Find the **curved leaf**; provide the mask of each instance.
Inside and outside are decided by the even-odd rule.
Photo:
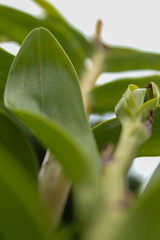
[[[157,240],[160,238],[160,230],[159,226],[160,222],[160,209],[159,205],[160,199],[160,177],[159,179],[157,178],[160,170],[159,167],[158,167],[153,176],[151,180],[151,184],[149,184],[147,189],[146,190],[139,199],[127,217],[122,225],[116,232],[115,237],[113,237],[113,240],[123,239],[124,240],[129,240],[127,239],[134,240],[144,240],[148,239]]]
[[[1,131],[0,138],[0,143],[4,145],[12,155],[16,157],[18,160],[35,179],[37,179],[38,171],[38,161],[34,152],[30,144],[27,139],[19,128],[17,124],[14,122],[1,110],[0,111],[0,133]]]
[[[65,24],[63,22],[52,19],[39,19],[34,17],[30,15],[14,9],[4,6],[0,6],[0,35],[4,35],[10,38],[12,40],[21,43],[29,32],[33,29],[39,27],[45,27],[51,31],[60,43],[64,49],[67,53],[76,69],[77,73],[80,74],[84,69],[84,60],[89,54],[91,50],[91,45],[81,34],[69,27]]]
[[[145,52],[129,48],[112,47],[108,47],[106,51],[106,54],[103,65],[103,71],[106,72],[116,72],[132,70],[142,70],[147,69],[160,70],[160,54],[155,53]]]
[[[0,49],[0,102],[3,102],[3,95],[8,75],[11,64],[14,58],[15,57],[1,48]]]
[[[88,198],[90,192],[95,193],[95,186],[99,178],[100,164],[98,152],[86,117],[81,94],[77,77],[73,67],[67,56],[57,41],[48,31],[43,28],[39,28],[31,32],[24,42],[11,68],[5,92],[5,103],[10,109],[18,114],[20,118],[32,128],[37,136],[42,142],[46,146],[50,148],[52,152],[60,162],[68,175],[72,180],[74,184],[81,184],[81,188],[85,182],[84,192],[88,182],[89,186],[87,197]],[[82,193],[80,197],[84,197]],[[94,186],[92,190],[91,185]]]
[[[114,145],[117,143],[119,136],[121,128],[121,126],[120,121],[116,118],[104,122],[96,126],[92,129],[99,149],[101,151],[106,144],[113,143]],[[154,115],[154,121],[153,125],[152,134],[151,138],[142,146],[138,154],[138,156],[160,156],[160,147],[159,149],[160,141],[160,137],[159,139],[160,134],[160,130],[159,126],[160,120],[160,107],[158,107]]]
[[[16,239],[18,240],[25,239],[23,240],[34,239],[32,240],[39,239],[47,240],[45,239],[51,239],[51,232],[50,225],[43,211],[38,199],[38,188],[33,180],[28,175],[24,169],[18,164],[18,160],[15,158],[13,156],[4,145],[0,143],[0,187],[1,191],[0,218],[0,238],[5,240]]]
[[[143,87],[147,86],[150,82],[154,82],[155,83],[160,87],[160,75],[154,75],[154,76],[139,78],[131,78],[121,79],[115,80],[109,83],[107,83],[101,86],[99,86],[94,89],[89,93],[89,97],[91,101],[92,107],[92,111],[94,112],[101,113],[109,111],[114,111],[114,109],[117,103],[122,96],[122,95],[125,91],[127,88],[129,84],[134,84],[139,86],[140,88]]]

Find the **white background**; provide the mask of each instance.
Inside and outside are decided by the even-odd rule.
[[[50,0],[70,22],[85,34],[90,37],[94,35],[94,30],[97,19],[101,19],[103,22],[103,31],[102,36],[104,41],[110,44],[124,46],[128,46],[144,50],[156,52],[160,52],[160,0],[96,0]],[[133,167],[139,175],[143,176],[143,179],[148,179],[153,171],[159,160],[154,158],[142,158],[135,161]],[[0,0],[0,4],[8,4],[28,12],[34,15],[38,15],[41,14],[41,10],[31,1],[27,0]],[[125,76],[150,75],[153,71],[143,71],[139,72],[133,72],[121,73],[120,75],[114,74],[103,74],[99,80],[99,84],[118,77]],[[2,46],[14,53],[18,52],[18,46],[6,44]]]

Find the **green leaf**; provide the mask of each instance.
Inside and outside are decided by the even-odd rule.
[[[38,171],[38,161],[32,147],[27,139],[16,123],[5,113],[0,109],[0,133],[1,131],[0,138],[0,143],[4,145],[12,155],[16,157],[18,160],[23,166],[29,172],[31,176],[37,179]]]
[[[119,138],[121,127],[120,121],[116,118],[104,122],[96,126],[92,129],[96,140],[99,151],[101,151],[106,144],[113,143],[115,146]],[[151,138],[142,146],[138,154],[138,156],[160,156],[160,147],[159,149],[160,141],[159,137],[160,135],[160,130],[159,126],[160,118],[160,107],[158,107],[154,114],[154,121],[153,125],[152,134]]]
[[[46,12],[48,16],[50,16],[54,19],[64,24],[65,25],[69,25],[67,21],[58,11],[52,4],[45,0],[46,1],[42,0],[31,0],[36,3]]]
[[[160,54],[155,53],[145,52],[133,49],[126,48],[112,47],[108,47],[110,48],[106,50],[106,54],[103,65],[103,72],[116,72],[132,70],[142,70],[147,69],[160,70]]]
[[[46,240],[51,239],[51,232],[50,225],[47,219],[39,202],[38,195],[38,188],[33,180],[28,175],[24,168],[21,167],[18,161],[4,145],[0,141],[0,185],[1,193],[0,216],[0,238],[4,240],[16,239],[17,240],[29,240],[27,239],[36,240],[34,239],[42,240],[40,239]]]
[[[8,75],[11,64],[14,58],[15,57],[1,48],[0,49],[0,102],[3,102],[3,95]]]
[[[72,179],[73,183],[79,185],[79,189],[85,185],[83,189],[87,195],[87,199],[91,192],[95,194],[95,186],[99,178],[100,164],[98,152],[86,117],[77,76],[69,59],[55,38],[44,28],[40,28],[32,31],[25,40],[19,52],[12,65],[6,87],[5,96],[5,102],[6,106],[16,113],[29,126],[33,129],[37,137],[45,146],[50,148],[52,152],[61,163],[67,174]],[[87,189],[87,183],[91,186]],[[86,195],[81,194],[81,198]]]
[[[143,193],[142,192],[142,197],[146,197],[144,196],[150,192],[148,191],[152,191],[152,187],[153,189],[155,185],[159,185],[160,183],[160,165],[159,163],[153,174],[152,175],[152,176]]]
[[[40,19],[34,17],[30,15],[14,9],[4,6],[0,6],[0,34],[8,37],[12,40],[17,42],[21,44],[26,36],[32,29],[43,26],[51,31],[60,43],[70,58],[78,74],[80,74],[84,69],[84,61],[90,53],[92,47],[90,43],[86,40],[84,36],[72,28],[65,24],[61,21],[58,21],[52,18],[48,18]]]
[[[129,84],[133,84],[137,85],[141,88],[145,87],[146,86],[151,82],[152,82],[156,83],[159,88],[160,86],[160,77],[159,75],[155,75],[153,76],[138,78],[130,78],[114,80],[114,81],[107,83],[101,86],[99,86],[95,88],[89,93],[89,97],[91,101],[92,107],[92,112],[103,113],[109,111],[114,111],[114,109],[117,103],[120,99],[127,88]]]
[[[113,238],[113,240],[117,240],[121,239],[126,240],[130,239],[131,240],[145,240],[147,239],[158,240],[160,236],[160,230],[159,226],[160,220],[160,209],[159,205],[160,199],[160,177],[158,177],[160,173],[160,167],[158,167],[155,172],[147,188],[135,205],[122,225],[119,230],[117,228],[117,232]]]

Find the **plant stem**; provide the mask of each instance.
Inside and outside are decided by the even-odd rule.
[[[49,150],[48,150],[45,157],[41,168],[39,174],[39,184],[40,194],[41,200],[48,213],[50,219],[52,224],[54,230],[56,228],[61,218],[64,208],[68,195],[70,189],[71,183],[65,175],[61,167],[61,166],[51,154]]]
[[[125,180],[127,171],[136,155],[139,148],[150,136],[151,124],[153,124],[148,121],[144,122],[146,123],[132,122],[123,126],[119,141],[113,155],[106,163],[103,170],[102,177],[102,200],[99,213],[89,233],[85,239],[88,240],[112,240],[114,235],[115,230],[120,224],[123,220],[128,210],[128,200]]]
[[[91,112],[91,103],[88,97],[87,96],[88,92],[92,90],[95,84],[95,83],[99,76],[102,72],[102,64],[104,56],[104,52],[102,50],[98,50],[100,51],[97,51],[91,60],[92,60],[92,65],[91,67],[80,80],[80,84],[83,98],[84,104],[86,111],[87,115],[89,116]]]

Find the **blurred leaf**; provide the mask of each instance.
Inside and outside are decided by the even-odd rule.
[[[5,104],[21,118],[26,123],[33,129],[37,137],[45,146],[50,148],[52,152],[61,163],[66,172],[73,182],[73,184],[79,184],[79,190],[82,189],[87,193],[87,199],[92,192],[95,195],[95,186],[99,177],[100,165],[98,152],[86,117],[81,94],[77,77],[73,67],[67,56],[57,41],[48,31],[43,28],[39,28],[32,31],[26,39],[21,48],[11,68],[5,92]],[[80,194],[81,199],[85,197],[85,194]],[[83,183],[85,183],[85,187],[83,189]],[[87,182],[89,185],[87,189]]]
[[[12,155],[16,157],[18,160],[35,179],[37,179],[38,171],[38,161],[34,152],[30,144],[25,136],[19,128],[17,124],[10,119],[1,109],[0,111],[0,133],[1,131],[0,138],[0,143],[4,145]]]
[[[145,87],[146,86],[151,82],[152,82],[156,83],[160,88],[160,75],[156,75],[152,76],[139,78],[131,78],[121,79],[115,80],[113,81],[97,87],[93,89],[94,90],[89,93],[89,97],[91,101],[92,107],[92,112],[103,113],[109,111],[114,111],[114,109],[117,103],[120,99],[127,88],[129,84],[133,84],[137,85],[141,88]]]
[[[143,193],[142,192],[142,197],[146,197],[144,196],[149,193],[150,190],[151,192],[153,187],[154,189],[154,186],[160,184],[160,165],[159,163],[153,174],[152,175],[152,176],[150,180]]]
[[[29,177],[24,169],[18,164],[18,160],[15,158],[13,156],[4,146],[0,141],[0,187],[1,191],[0,212],[0,238],[4,240],[16,239],[17,240],[26,240],[30,239],[33,240],[38,239],[38,240],[42,239],[44,240],[51,239],[50,236],[51,234],[50,225],[46,217],[43,212],[38,199],[38,188],[33,180]]]
[[[65,25],[68,25],[68,23],[66,19],[64,19],[64,18],[52,4],[45,0],[46,1],[42,0],[31,0],[34,2],[38,4],[42,9],[46,11],[47,14],[56,20],[59,21]]]
[[[160,238],[160,227],[159,229],[160,221],[160,209],[159,205],[160,199],[160,176],[159,179],[157,178],[160,173],[160,168],[158,167],[153,176],[151,180],[151,182],[148,186],[146,190],[139,199],[120,228],[116,233],[114,238],[113,239],[113,240],[117,240],[121,239],[126,240],[130,239],[131,240],[144,240],[148,239],[157,240]]]
[[[14,58],[15,57],[1,48],[0,49],[0,102],[3,102],[3,95],[8,75],[11,64]]]
[[[120,121],[116,118],[104,122],[96,126],[92,129],[99,149],[101,151],[106,144],[113,143],[114,145],[117,143],[120,133],[121,128]],[[160,137],[159,139],[160,134],[160,130],[159,126],[160,120],[160,107],[158,107],[154,115],[154,121],[153,125],[152,134],[151,138],[142,146],[139,152],[138,156],[160,156],[160,147],[159,149],[160,143]]]
[[[83,46],[83,49],[81,48],[82,53],[84,50],[89,54],[93,47],[93,43],[89,42],[82,33],[77,30],[74,26],[67,21],[67,19],[62,16],[54,6],[47,1],[41,0],[32,0],[35,2],[45,11],[45,16],[43,19],[47,22],[54,25],[60,23],[68,29],[76,40],[78,41],[81,46]],[[88,57],[87,53],[86,56],[87,57]]]
[[[132,70],[138,70],[147,69],[160,70],[160,54],[155,53],[145,52],[133,49],[125,48],[113,47],[109,47],[106,51],[106,55],[105,57],[103,66],[104,72],[118,72]]]
[[[107,144],[112,143],[115,145],[117,143],[120,133],[121,129],[121,125],[119,120],[117,118],[113,118],[113,119],[108,120],[101,123],[92,128],[93,133],[95,137],[99,151],[101,151]]]
[[[70,58],[78,74],[80,74],[84,69],[84,60],[89,54],[91,50],[91,44],[86,40],[84,36],[72,28],[60,21],[55,20],[51,18],[45,19],[39,19],[34,17],[30,15],[14,9],[4,6],[0,6],[0,34],[8,37],[12,40],[17,42],[21,44],[24,39],[29,32],[33,29],[37,27],[41,27],[41,26],[45,27],[51,31],[60,43]]]

